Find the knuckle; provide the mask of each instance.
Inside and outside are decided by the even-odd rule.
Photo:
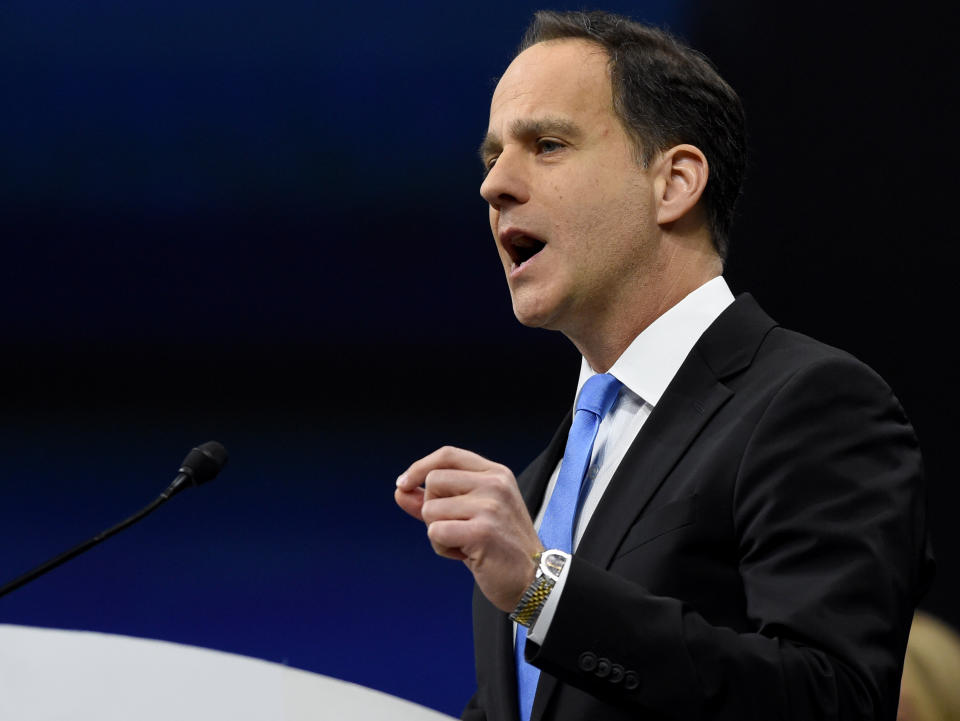
[[[429,525],[435,519],[434,514],[434,509],[435,505],[433,501],[428,500],[423,503],[420,510],[423,521]]]
[[[442,479],[442,469],[433,469],[427,473],[424,479],[424,486],[429,489],[431,485],[436,486]]]
[[[442,522],[435,522],[428,525],[427,530],[428,539],[435,551],[442,555],[448,553],[451,546],[451,538],[449,532],[449,525]]]
[[[438,451],[438,456],[443,460],[449,460],[457,452],[457,448],[450,445],[446,445],[441,447]]]
[[[427,524],[427,535],[432,544],[437,545],[443,536],[443,531],[442,524],[435,522]]]
[[[498,499],[488,497],[478,500],[478,517],[482,518],[491,517],[497,515],[501,507],[501,504]]]
[[[476,517],[472,525],[473,534],[477,541],[485,545],[492,539],[497,536],[497,525],[488,517]]]
[[[505,498],[509,497],[513,492],[515,485],[512,476],[508,471],[504,473],[497,469],[497,471],[491,474],[492,487],[500,497]]]

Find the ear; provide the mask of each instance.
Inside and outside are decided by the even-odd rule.
[[[698,203],[706,186],[709,174],[709,167],[705,156],[697,147],[687,144],[681,144],[664,151],[656,161],[658,167],[656,187],[658,204],[657,215],[657,222],[662,225],[674,222],[688,214]]]

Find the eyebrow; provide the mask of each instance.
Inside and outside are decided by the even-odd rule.
[[[546,117],[535,119],[516,119],[510,125],[510,132],[511,136],[523,139],[535,138],[545,135],[556,134],[568,139],[576,139],[582,135],[582,131],[576,124],[569,120],[561,117]],[[503,143],[499,135],[494,132],[488,132],[478,149],[481,162],[485,164],[488,158],[502,151]]]

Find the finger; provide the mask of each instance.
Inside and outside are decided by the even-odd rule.
[[[460,554],[461,560],[466,558],[470,555],[463,547],[476,541],[476,531],[472,520],[442,520],[431,523],[428,527],[428,536],[434,548],[441,547],[448,549],[456,549]]]
[[[431,545],[434,551],[440,556],[454,560],[465,560],[467,557],[460,549],[443,546],[431,541]]]
[[[498,485],[501,479],[489,471],[483,472],[446,469],[434,469],[428,474],[425,480],[424,486],[426,493],[425,500],[436,498],[462,496],[479,489],[492,487]]]
[[[405,490],[409,490],[423,484],[428,474],[434,469],[456,469],[470,471],[479,471],[488,469],[496,465],[487,459],[473,452],[451,446],[447,446],[437,450],[412,464],[397,480],[397,486]]]
[[[437,521],[448,520],[464,520],[472,518],[481,513],[489,510],[490,503],[484,499],[480,499],[471,496],[459,495],[448,497],[432,497],[428,488],[421,509],[421,518],[428,525]]]
[[[398,488],[395,491],[395,501],[404,511],[418,520],[423,520],[421,511],[424,500],[424,489],[420,488],[415,488],[410,491],[405,491]]]

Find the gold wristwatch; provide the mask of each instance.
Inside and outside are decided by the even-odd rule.
[[[537,564],[537,571],[535,579],[525,591],[517,606],[511,614],[510,619],[526,627],[532,626],[536,621],[552,589],[558,580],[562,570],[571,557],[568,553],[555,549],[550,549],[537,554],[532,558]]]

